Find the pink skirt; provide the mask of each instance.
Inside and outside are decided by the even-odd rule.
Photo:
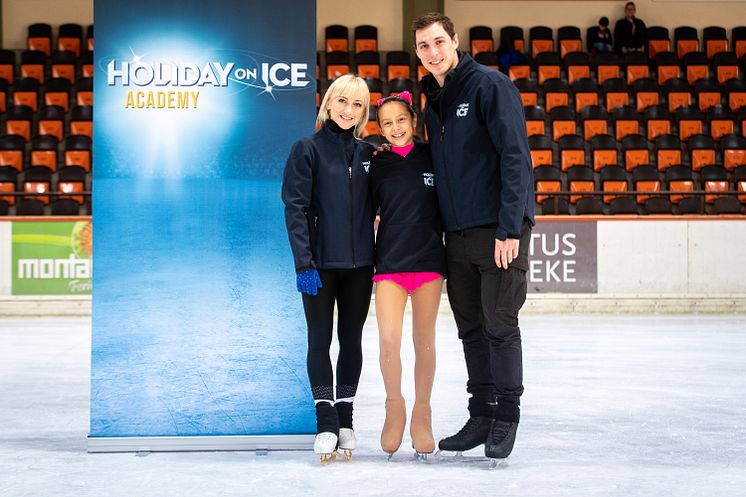
[[[403,287],[410,294],[421,286],[426,283],[444,277],[440,273],[434,272],[403,272],[399,273],[378,274],[373,277],[373,281],[377,282],[386,280],[391,281]]]

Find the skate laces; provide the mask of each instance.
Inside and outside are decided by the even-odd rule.
[[[494,420],[490,432],[490,437],[492,444],[496,444],[502,441],[508,436],[511,424],[510,422],[506,422],[502,421]]]
[[[470,417],[465,424],[459,431],[455,436],[463,435],[477,431],[479,428],[480,423],[477,417]]]

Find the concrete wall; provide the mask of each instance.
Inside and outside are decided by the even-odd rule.
[[[86,26],[93,23],[93,0],[2,0],[2,47],[8,49],[20,49],[26,47],[27,27],[31,24],[42,22],[50,24],[57,33],[55,27],[65,23],[77,23]]]
[[[586,28],[594,25],[602,15],[610,19],[612,27],[616,21],[624,16],[624,1],[514,1],[492,0],[445,0],[445,13],[454,21],[461,39],[468,41],[468,28],[475,25],[487,25],[493,28],[495,36],[499,36],[499,27],[507,25],[523,26],[527,38],[529,26],[545,25],[555,29],[569,24],[579,27],[584,37]],[[637,16],[649,26],[658,25],[668,27],[672,31],[675,26],[688,25],[701,29],[708,26],[721,26],[727,29],[730,37],[730,28],[741,25],[746,25],[746,3],[742,1],[719,2],[715,1],[636,0]]]
[[[403,17],[402,0],[379,0],[373,1],[351,0],[317,0],[317,49],[324,50],[324,28],[328,25],[339,24],[347,26],[350,31],[350,47],[354,42],[354,34],[353,30],[355,26],[366,24],[378,27],[379,50],[383,51],[402,50],[402,22]]]

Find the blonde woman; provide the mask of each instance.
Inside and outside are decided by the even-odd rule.
[[[301,292],[308,331],[307,369],[316,410],[317,428],[314,449],[323,464],[333,459],[337,448],[349,459],[357,444],[352,423],[353,404],[362,367],[361,337],[371,298],[374,257],[373,209],[368,186],[368,174],[373,147],[358,138],[368,119],[370,96],[364,79],[346,74],[335,80],[324,95],[317,119],[320,129],[315,135],[297,141],[293,146],[285,168],[282,189],[286,223],[297,275],[297,290]],[[335,302],[338,310],[337,338],[339,343],[335,388],[329,352],[332,340]]]

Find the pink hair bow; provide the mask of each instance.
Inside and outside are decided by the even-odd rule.
[[[412,97],[411,93],[406,90],[396,95],[391,95],[377,100],[377,106],[380,107],[385,101],[394,97],[398,97],[404,99],[412,107]]]

